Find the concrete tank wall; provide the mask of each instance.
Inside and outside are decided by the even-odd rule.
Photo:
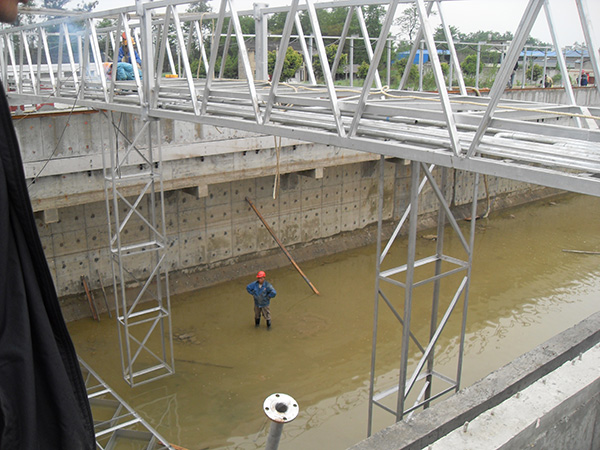
[[[280,254],[277,245],[244,199],[250,198],[286,246],[299,247],[330,241],[367,228],[377,222],[379,155],[283,139],[279,154],[280,186],[273,200],[273,187],[278,165],[274,137],[187,123],[163,121],[161,134],[165,196],[165,220],[169,249],[167,260],[170,273],[190,273],[239,264],[250,259]],[[77,295],[74,302],[65,301],[68,318],[87,313],[81,300],[81,275],[87,275],[94,289],[102,278],[104,285],[111,285],[112,275],[101,152],[112,145],[109,119],[100,112],[71,115],[45,115],[16,121],[32,201],[43,246],[60,296]],[[481,210],[499,208],[553,194],[553,190],[493,177],[484,177],[479,192]],[[398,219],[408,204],[410,192],[410,166],[406,160],[390,159],[385,163],[384,220]],[[448,201],[461,213],[470,214],[474,174],[450,170],[446,189]],[[423,226],[432,226],[439,205],[431,188],[428,184],[420,197],[419,211]],[[141,128],[141,122],[136,116],[116,116],[121,129],[131,141]],[[142,255],[139,259],[137,277],[143,279],[149,266]],[[134,233],[144,235],[148,230],[139,218]],[[367,239],[354,240],[354,245],[363,245],[373,241],[373,234]],[[119,139],[119,152],[126,151],[122,135]],[[218,276],[206,276],[212,282],[224,281]],[[141,187],[133,185],[129,192],[134,196]],[[336,245],[329,245],[326,252],[336,252]],[[204,281],[186,287],[198,288]],[[222,277],[235,276],[224,270]],[[315,253],[305,252],[306,259]],[[138,164],[133,157],[130,166]],[[143,145],[146,135],[138,141]],[[141,211],[149,206],[142,203]]]
[[[516,88],[505,91],[503,97],[515,100],[534,102],[541,102],[555,104],[561,104],[565,105],[569,103],[564,87],[554,87],[549,89],[527,88],[522,89]],[[581,105],[596,105],[600,104],[600,96],[595,86],[581,87],[574,86],[573,91],[575,98],[576,104]]]
[[[415,450],[427,448],[432,450],[479,449],[538,449],[551,450],[600,448],[600,374],[597,369],[600,362],[600,312],[588,318],[492,373],[473,385],[423,411],[378,432],[369,438],[353,446],[350,450]]]

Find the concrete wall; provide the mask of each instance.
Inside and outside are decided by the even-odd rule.
[[[525,101],[542,102],[556,104],[569,104],[568,99],[564,87],[555,87],[548,89],[526,88],[525,89],[515,88],[505,92],[504,97],[516,100]],[[596,105],[600,104],[600,96],[595,86],[589,86],[587,87],[573,87],[573,91],[577,105]]]
[[[411,450],[428,448],[432,450],[477,449],[526,449],[571,450],[600,448],[600,373],[597,368],[600,362],[600,313],[597,313],[525,354],[471,386],[417,414],[407,421],[398,422],[350,448],[356,450],[378,449]]]
[[[273,137],[188,123],[162,121],[160,136],[162,146],[165,195],[165,220],[169,249],[167,261],[170,272],[201,272],[244,262],[249,259],[279,253],[277,245],[244,199],[249,197],[285,245],[299,247],[322,242],[376,224],[378,199],[378,155],[283,139],[279,157],[280,185],[273,200],[273,188],[277,165],[277,153]],[[66,314],[69,318],[89,313],[81,305],[81,275],[89,276],[92,288],[112,284],[112,274],[101,153],[115,144],[111,137],[109,120],[104,114],[84,112],[76,115],[52,114],[30,117],[16,122],[38,228],[60,297],[75,295],[73,311]],[[493,177],[485,177],[478,194],[483,207],[499,208],[555,193],[547,189]],[[394,159],[385,163],[384,220],[398,219],[408,204],[410,192],[410,166],[406,161]],[[471,203],[474,174],[449,170],[447,200],[458,209]],[[434,225],[429,219],[439,207],[431,186],[426,186],[420,198],[419,210],[423,226]],[[137,117],[116,115],[115,120],[128,139],[133,140],[141,128],[141,122]],[[148,233],[146,225],[134,216],[128,239],[139,240]],[[144,279],[148,265],[143,256],[137,256],[139,271],[134,275]],[[126,152],[125,138],[118,138],[119,153]],[[128,169],[135,169],[140,162],[131,156]],[[128,192],[136,195],[141,186],[131,185]],[[186,287],[192,289],[207,284],[200,281]],[[147,137],[142,133],[138,144],[143,146]],[[228,278],[206,277],[214,283]],[[356,245],[365,245],[367,241],[359,239]],[[329,252],[337,251],[335,246],[327,246]],[[223,277],[234,276],[228,272],[223,272]],[[142,212],[149,205],[141,203]]]

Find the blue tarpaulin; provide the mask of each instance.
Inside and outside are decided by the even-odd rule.
[[[520,52],[520,59],[526,56],[529,60],[530,58],[539,59],[546,57],[553,59],[556,59],[556,51],[550,51],[546,52],[539,50],[529,50]],[[580,58],[582,55],[582,50],[568,50],[564,54],[566,60]],[[410,55],[409,51],[398,52],[396,56],[396,60],[400,60],[406,58]],[[423,62],[425,63],[429,62],[429,50],[423,50]],[[419,55],[421,50],[418,50],[414,59],[413,64],[419,64]],[[450,54],[449,50],[437,50],[438,55],[448,55]],[[587,49],[583,49],[583,58],[590,58]]]
[[[409,57],[410,53],[409,51],[404,51],[406,52],[401,52],[397,53],[397,55],[396,59],[399,60]],[[429,61],[429,51],[427,50],[423,50],[423,62],[425,63]],[[419,64],[420,52],[422,50],[418,50],[416,54],[414,59],[413,64]],[[448,55],[450,54],[449,50],[437,50],[438,55]]]

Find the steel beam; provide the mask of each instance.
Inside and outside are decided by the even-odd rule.
[[[477,150],[482,138],[491,122],[492,116],[496,107],[500,101],[501,96],[507,84],[510,74],[529,35],[531,29],[537,18],[545,0],[530,0],[526,8],[525,13],[522,18],[517,31],[509,49],[507,57],[501,66],[490,92],[490,101],[476,133],[467,153],[468,158],[474,156]]]
[[[113,130],[108,133],[114,138],[111,147],[103,152],[106,203],[113,274],[113,287],[115,294],[115,306],[119,335],[122,370],[125,381],[132,387],[152,381],[174,373],[174,360],[172,340],[168,275],[165,259],[167,250],[162,179],[162,158],[159,144],[155,152],[153,142],[161,143],[157,121],[146,121],[134,140],[127,143],[125,152],[119,153],[119,145]],[[121,192],[133,183],[144,186],[132,200]],[[128,163],[133,153],[141,162],[134,170]],[[140,266],[147,267],[147,279],[139,279],[137,274]],[[147,140],[148,146],[144,148],[138,146],[138,140]],[[111,125],[118,129],[116,122],[111,119]]]
[[[593,33],[593,23],[591,15],[588,9],[586,0],[576,0],[576,3],[579,14],[580,20],[587,45],[589,57],[596,76],[596,81],[595,83],[596,89],[600,94],[600,80],[598,80],[600,73],[600,63],[598,53],[599,48],[595,41],[595,37]],[[583,61],[583,49],[582,51],[582,63]]]
[[[410,73],[411,68],[418,49],[421,44],[421,41],[423,37],[423,28],[421,27],[417,30],[417,34],[412,44],[411,48],[405,68],[404,72],[398,87],[399,90],[405,89],[407,84]],[[427,18],[431,13],[434,2],[432,1],[427,4],[426,12],[427,10]],[[422,56],[422,52],[420,52],[421,58]]]
[[[268,6],[265,4],[256,4],[255,2],[254,7],[255,33],[255,68],[256,79],[259,80],[264,81],[268,80],[268,19],[267,15],[263,13],[263,8]]]
[[[446,168],[442,168],[442,187],[438,185],[430,169],[424,165],[413,161],[411,165],[411,185],[410,200],[396,230],[398,230],[409,216],[407,264],[382,270],[385,256],[399,233],[394,233],[385,249],[381,253],[382,215],[383,201],[380,197],[376,271],[376,291],[369,396],[368,435],[372,433],[374,410],[375,405],[395,416],[395,420],[399,421],[419,408],[427,408],[433,400],[445,394],[459,389],[462,366],[468,290],[470,281],[474,240],[478,177],[475,178],[472,206],[472,221],[469,240],[465,239],[447,203],[445,190],[447,179]],[[380,297],[387,304],[401,326],[402,336],[398,385],[378,387],[378,375],[376,359],[378,335],[379,303]],[[436,253],[430,257],[416,260],[418,204],[420,191],[424,187],[419,177],[422,169],[439,203]],[[437,369],[434,349],[452,316],[459,308],[462,304],[461,348],[456,360],[456,378],[449,374],[443,374]],[[433,283],[428,342],[424,346],[412,331],[417,328],[411,311],[417,298],[417,288]],[[452,232],[460,238],[464,255],[451,256],[444,253],[445,222],[450,221]],[[441,299],[441,282],[451,281],[455,289],[450,301]],[[421,279],[423,275],[418,275],[416,270],[433,264],[433,277]],[[414,345],[421,356],[416,364],[408,366]],[[402,315],[395,310],[394,297],[399,297],[402,308]],[[396,394],[396,405],[393,409],[385,399]],[[418,384],[421,388],[417,394],[410,394]],[[439,309],[445,305],[443,316],[439,319]],[[383,183],[383,172],[380,176],[380,195]],[[387,288],[381,286],[381,281],[385,281]],[[395,294],[400,288],[404,294]],[[402,282],[398,276],[405,276]],[[421,295],[419,303],[424,302]]]
[[[325,48],[315,7],[312,0],[306,0],[308,14],[315,37],[316,38],[317,50],[321,65],[329,99],[331,106],[331,115],[332,113],[336,126],[337,132],[342,138],[346,135],[339,108],[337,95],[335,90],[334,83]]]
[[[365,108],[366,101],[371,92],[371,88],[374,78],[378,89],[381,89],[381,82],[379,78],[378,65],[384,50],[387,36],[391,27],[397,6],[397,1],[393,0],[388,9],[382,28],[379,40],[378,40],[375,53],[372,52],[367,34],[365,37],[365,45],[367,45],[368,53],[370,60],[370,64],[368,72],[357,104],[356,109],[349,132],[350,137],[354,136],[356,133]],[[360,7],[356,12],[360,11],[359,20],[363,25],[363,33],[367,33],[366,27]]]
[[[118,448],[143,448],[149,450],[174,450],[174,447],[151,426],[110,387],[104,381],[87,363],[80,358],[79,362],[94,420],[94,430],[97,448],[101,450],[108,450]]]
[[[461,95],[467,95],[467,92],[462,71],[456,50],[451,30],[448,23],[445,19],[444,9],[441,1],[437,0],[436,3],[446,38],[448,46],[451,56],[451,61],[457,72],[457,78]],[[452,81],[452,74],[449,77],[449,86],[451,89]]]

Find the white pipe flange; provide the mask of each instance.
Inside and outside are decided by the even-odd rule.
[[[299,407],[296,401],[289,395],[280,393],[276,393],[269,396],[264,402],[263,409],[268,418],[277,423],[286,423],[290,422],[296,418],[299,412]]]

